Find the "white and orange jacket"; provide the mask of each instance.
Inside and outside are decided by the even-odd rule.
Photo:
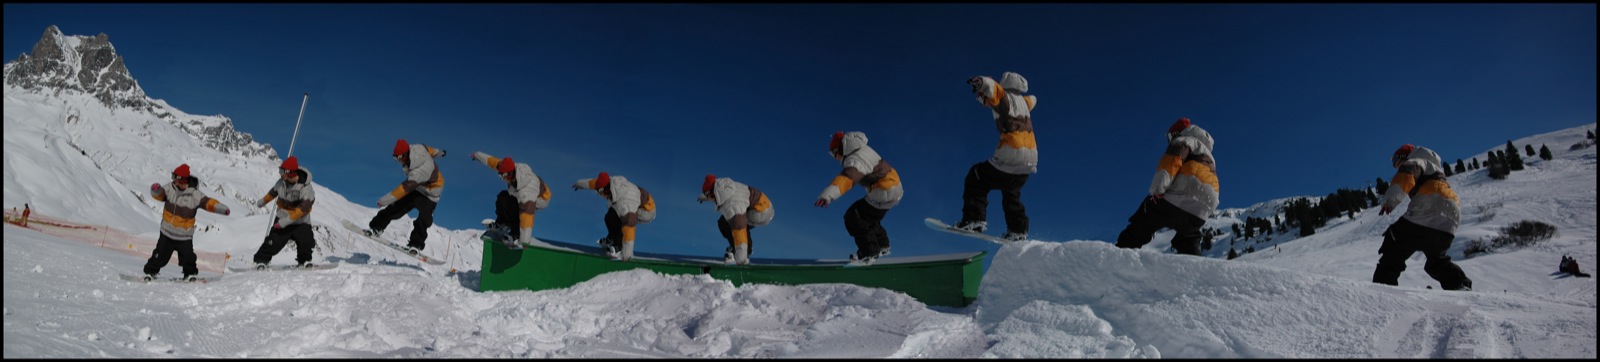
[[[717,178],[712,189],[718,211],[724,219],[728,220],[734,245],[747,245],[749,241],[748,228],[766,225],[772,221],[775,210],[770,201],[760,190],[735,181],[729,178]]]
[[[1186,212],[1203,219],[1207,219],[1219,204],[1220,185],[1216,173],[1216,164],[1212,155],[1214,142],[1209,133],[1196,125],[1190,125],[1170,141],[1167,149],[1159,161],[1157,170],[1149,188],[1149,195],[1162,195],[1168,201]]]
[[[818,197],[831,203],[859,182],[866,190],[865,199],[869,205],[879,209],[887,210],[898,204],[903,196],[903,190],[898,173],[877,153],[867,145],[868,139],[863,132],[847,132],[841,140],[841,146],[844,156],[841,160],[842,171],[835,177],[830,185]]]
[[[988,77],[980,77],[981,83],[976,91],[978,101],[991,109],[997,129],[1002,134],[996,150],[989,162],[998,170],[1011,174],[1023,175],[1037,172],[1038,153],[1031,118],[1031,112],[1036,102],[1036,96],[1022,94],[1028,91],[1027,80],[1016,73],[1006,72],[999,83]]]
[[[444,180],[433,159],[444,156],[444,151],[421,144],[410,144],[409,149],[409,164],[401,166],[406,174],[406,179],[398,186],[378,201],[379,206],[386,206],[394,202],[412,192],[419,192],[436,203],[441,196]]]
[[[186,189],[180,190],[170,182],[152,190],[151,197],[156,200],[164,202],[162,220],[160,231],[162,235],[173,240],[191,240],[194,234],[195,218],[199,209],[204,209],[214,213],[225,214],[229,212],[229,207],[203,194],[200,190],[200,182],[196,177],[190,176],[189,185]]]
[[[1444,174],[1440,158],[1433,150],[1418,146],[1412,151],[1407,159],[1400,164],[1383,198],[1382,207],[1392,209],[1408,198],[1412,201],[1402,217],[1416,224],[1448,233],[1454,234],[1459,225],[1460,213],[1459,199],[1450,187]]]
[[[632,243],[635,239],[637,225],[649,223],[655,218],[655,203],[647,190],[632,183],[623,176],[609,175],[609,187],[612,193],[608,200],[609,206],[618,216],[621,222],[622,243]],[[574,186],[581,189],[595,190],[595,178],[577,180]]]
[[[292,184],[288,184],[280,178],[263,198],[257,203],[258,207],[263,206],[267,203],[276,200],[277,209],[275,219],[279,226],[286,226],[296,224],[309,224],[309,215],[315,202],[314,188],[311,183],[311,173],[305,168],[301,167],[294,171],[300,173],[299,182]]]
[[[551,196],[551,191],[541,177],[535,174],[527,164],[518,162],[515,166],[513,182],[507,184],[507,192],[517,199],[519,214],[519,223],[520,240],[527,241],[532,241],[531,231],[534,225],[535,213],[547,207]],[[497,170],[503,159],[492,156],[482,152],[475,152],[472,157],[493,170]]]

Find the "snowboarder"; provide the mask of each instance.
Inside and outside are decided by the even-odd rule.
[[[23,227],[27,227],[29,218],[31,214],[31,206],[25,202],[24,210],[22,211],[21,226]]]
[[[1589,275],[1580,271],[1579,266],[1575,259],[1565,255],[1563,255],[1561,263],[1558,266],[1558,271],[1561,272],[1570,274],[1576,277],[1581,277],[1585,278],[1592,277]]]
[[[649,192],[633,183],[623,176],[612,176],[605,172],[600,172],[596,178],[578,180],[572,186],[574,191],[581,189],[593,190],[600,196],[608,201],[609,206],[603,218],[607,232],[606,236],[598,241],[608,255],[613,255],[623,262],[632,259],[637,226],[648,223],[655,218],[655,204]]]
[[[229,207],[201,193],[198,178],[191,175],[188,164],[181,164],[171,174],[171,182],[164,186],[155,182],[151,186],[151,195],[154,200],[163,202],[163,212],[158,241],[151,257],[143,267],[144,281],[154,280],[159,272],[169,261],[174,251],[176,251],[183,276],[180,280],[187,281],[195,281],[198,270],[196,263],[197,257],[193,250],[193,236],[197,211],[202,208],[210,212],[226,215],[230,214]]]
[[[718,228],[724,238],[728,240],[730,246],[725,250],[724,261],[746,266],[749,261],[749,256],[753,251],[753,238],[750,233],[753,228],[771,223],[775,210],[767,197],[759,190],[728,178],[718,178],[712,174],[707,174],[702,185],[701,194],[697,197],[698,202],[712,201],[720,215],[717,221]]]
[[[518,163],[510,157],[500,158],[479,151],[471,154],[470,158],[487,166],[497,172],[507,186],[497,194],[495,204],[495,218],[488,228],[499,230],[494,233],[512,239],[499,241],[509,244],[516,242],[529,243],[533,241],[531,234],[537,211],[547,208],[551,195],[549,188],[542,178],[533,172],[530,166],[525,163]],[[517,235],[509,233],[512,229],[518,230]]]
[[[1399,277],[1406,267],[1405,261],[1418,250],[1426,257],[1425,272],[1440,283],[1443,290],[1471,290],[1471,281],[1447,254],[1459,223],[1460,208],[1457,196],[1450,187],[1444,175],[1440,157],[1432,150],[1406,143],[1396,150],[1391,159],[1392,166],[1397,169],[1383,198],[1379,215],[1386,215],[1408,197],[1412,200],[1404,215],[1383,233],[1384,239],[1379,249],[1380,257],[1373,276],[1373,282],[1397,286]]]
[[[1176,233],[1170,243],[1179,254],[1200,255],[1202,236],[1201,230],[1206,218],[1212,214],[1219,202],[1220,185],[1216,173],[1216,164],[1212,156],[1214,142],[1209,133],[1186,118],[1180,118],[1167,130],[1168,145],[1158,164],[1157,170],[1145,197],[1134,214],[1128,218],[1129,224],[1118,236],[1116,246],[1123,248],[1139,248],[1149,243],[1155,232],[1162,228],[1172,228]]]
[[[300,167],[296,156],[290,156],[282,162],[279,170],[280,180],[256,203],[256,207],[264,207],[270,202],[276,201],[277,210],[271,228],[262,244],[253,257],[256,269],[265,269],[273,256],[279,253],[287,244],[292,239],[296,246],[296,256],[295,260],[300,267],[311,268],[315,266],[310,262],[316,242],[309,216],[315,202],[314,188],[311,184],[311,175],[307,169]]]
[[[390,222],[407,214],[413,209],[418,210],[418,216],[413,223],[414,227],[409,236],[407,252],[415,256],[426,247],[427,230],[433,223],[433,213],[442,192],[444,180],[433,159],[445,157],[446,151],[421,144],[409,145],[405,139],[399,139],[393,150],[393,158],[401,165],[406,177],[396,188],[378,200],[375,204],[382,208],[369,222],[366,235],[379,238]]]
[[[861,132],[835,132],[829,145],[830,155],[840,162],[844,168],[822,192],[814,204],[818,207],[826,207],[859,182],[867,192],[865,196],[851,205],[844,214],[844,224],[847,231],[855,240],[857,250],[849,256],[850,260],[869,264],[877,258],[888,255],[890,251],[890,238],[881,223],[889,209],[898,204],[904,194],[898,173],[876,152],[869,146],[867,137]]]
[[[986,230],[988,194],[991,190],[1000,190],[1007,228],[1002,238],[1013,241],[1026,239],[1029,229],[1029,222],[1024,205],[1021,200],[1021,191],[1030,175],[1037,172],[1038,153],[1030,113],[1036,102],[1036,96],[1022,94],[1028,91],[1027,80],[1015,72],[1005,72],[1000,82],[985,76],[972,77],[967,81],[980,103],[991,109],[1000,138],[994,154],[989,160],[975,164],[969,169],[964,182],[962,217],[954,228],[980,233]]]

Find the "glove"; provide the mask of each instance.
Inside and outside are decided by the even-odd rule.
[[[698,203],[702,203],[708,200],[708,199],[704,194],[700,194],[702,195],[697,196],[697,201]]]
[[[231,212],[232,211],[225,209],[220,213],[225,216],[232,214],[231,213]]]
[[[281,225],[276,222],[275,221],[272,227],[274,230],[281,229],[282,227]]]
[[[478,156],[481,152],[482,151],[478,152],[475,152],[469,155],[469,158],[474,161],[478,161]]]
[[[975,93],[979,91],[982,84],[982,76],[975,76],[970,78],[966,81],[971,87],[971,91]]]
[[[255,205],[257,207],[264,207],[267,203],[264,199],[262,200],[258,200]]]
[[[825,199],[819,198],[814,202],[814,206],[819,207],[824,207],[828,206],[829,202],[829,201]]]
[[[160,188],[160,184],[158,183],[153,183],[151,186],[151,191],[154,192],[159,192]]]
[[[385,206],[380,200],[379,202],[375,202],[375,204],[376,206],[381,208]]]
[[[1386,206],[1382,206],[1379,212],[1379,215],[1386,215],[1392,212],[1392,207]]]
[[[441,155],[437,156],[441,158],[446,156],[447,153],[445,149],[438,149],[440,154]]]

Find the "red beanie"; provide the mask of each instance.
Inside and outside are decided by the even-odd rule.
[[[609,186],[610,178],[607,172],[600,172],[594,182],[593,189],[597,190],[605,188]]]
[[[190,167],[186,164],[182,164],[173,171],[173,175],[177,177],[183,177],[185,178],[190,177]]]
[[[842,139],[845,134],[841,131],[833,134],[829,146],[829,151],[840,150],[842,153]]]
[[[514,161],[510,156],[505,158],[501,159],[496,169],[500,173],[509,173],[515,171],[515,165]]]
[[[299,169],[297,157],[293,156],[289,156],[282,164],[280,168],[286,171],[293,171]]]
[[[1191,123],[1189,119],[1185,117],[1179,119],[1169,128],[1168,133],[1174,133],[1179,132],[1189,127]]]
[[[409,151],[410,148],[408,143],[403,139],[399,139],[396,144],[394,149],[393,154],[397,156]]]
[[[703,193],[710,192],[715,184],[716,178],[713,174],[707,174],[704,182],[701,189]]]

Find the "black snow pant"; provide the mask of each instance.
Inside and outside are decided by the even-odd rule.
[[[513,239],[521,234],[517,232],[520,225],[520,207],[516,198],[507,191],[503,190],[497,194],[494,208],[495,219],[494,224],[504,228],[512,232]]]
[[[889,238],[885,229],[881,223],[888,210],[872,207],[864,198],[854,203],[848,208],[843,217],[846,230],[854,239],[857,246],[856,255],[864,257],[877,255],[883,249],[889,247]]]
[[[369,228],[373,230],[385,230],[390,222],[405,215],[414,209],[418,211],[418,216],[413,223],[414,227],[408,239],[408,246],[420,250],[425,248],[428,229],[433,223],[433,213],[437,203],[419,192],[413,191],[379,211],[375,217],[369,222]]]
[[[177,252],[178,259],[183,275],[198,275],[197,257],[193,249],[193,240],[174,240],[163,234],[159,238],[152,256],[144,266],[143,272],[148,275],[155,275],[169,262],[173,252]]]
[[[729,249],[730,251],[735,245],[731,227],[727,219],[719,216],[717,220],[717,224],[719,231],[724,238],[728,241]],[[747,257],[753,255],[754,251],[754,236],[753,232],[754,226],[747,226],[747,235],[748,239],[747,250]]]
[[[1425,271],[1428,275],[1439,282],[1442,289],[1455,290],[1470,288],[1471,282],[1460,267],[1453,263],[1447,252],[1455,235],[1446,232],[1425,227],[1402,218],[1384,232],[1384,240],[1379,250],[1381,256],[1373,276],[1373,283],[1397,285],[1399,277],[1406,268],[1406,260],[1416,252],[1422,252],[1426,258]]]
[[[260,264],[266,264],[286,246],[289,240],[293,240],[296,245],[296,262],[302,264],[309,262],[312,258],[314,248],[316,244],[314,239],[313,228],[308,224],[293,224],[271,229],[260,247],[253,257],[254,262]]]
[[[1157,231],[1162,228],[1172,228],[1176,233],[1171,242],[1172,247],[1180,254],[1200,255],[1200,243],[1202,239],[1201,228],[1204,224],[1204,219],[1191,214],[1164,199],[1155,199],[1148,195],[1141,203],[1137,211],[1128,218],[1129,224],[1118,236],[1116,246],[1122,248],[1139,248],[1149,243]]]
[[[1024,206],[1021,200],[1021,191],[1030,176],[1026,174],[1018,175],[1002,172],[987,161],[976,163],[970,169],[965,178],[963,196],[962,221],[987,221],[986,213],[989,201],[988,194],[991,190],[1001,190],[1002,205],[1008,232],[1027,233],[1029,229],[1029,220]]]
[[[607,211],[603,218],[607,232],[604,240],[616,247],[620,249],[622,240],[622,229],[623,224],[619,215],[617,215],[614,208],[607,207]]]

